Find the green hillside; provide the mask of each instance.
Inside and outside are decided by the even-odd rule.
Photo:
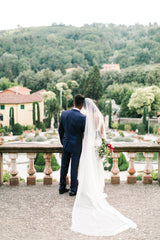
[[[48,68],[53,71],[59,69],[63,64],[65,68],[80,66],[85,70],[89,70],[91,66],[96,64],[100,67],[105,63],[119,63],[121,69],[136,65],[160,63],[160,26],[156,24],[147,26],[139,25],[139,24],[131,26],[108,24],[109,25],[100,24],[85,25],[79,28],[71,26],[59,25],[54,24],[53,26],[32,28],[20,28],[15,30],[5,31],[0,31],[0,78],[5,76],[12,81],[22,72],[29,69],[35,72]]]
[[[101,111],[105,114],[107,113],[106,104],[106,99],[114,99],[116,104],[121,105],[120,116],[125,117],[137,117],[141,116],[140,112],[136,104],[136,101],[132,101],[132,108],[127,107],[130,101],[133,93],[140,94],[136,92],[138,88],[142,88],[141,92],[145,97],[140,97],[139,102],[145,101],[140,108],[141,111],[145,105],[148,107],[150,116],[155,116],[157,111],[159,111],[160,99],[159,89],[160,85],[160,27],[157,23],[146,26],[138,24],[131,26],[108,24],[95,24],[89,25],[85,25],[79,28],[77,27],[53,24],[52,26],[45,27],[19,28],[15,30],[0,31],[0,90],[19,84],[30,89],[34,92],[43,89],[54,92],[56,96],[56,102],[46,103],[45,110],[49,117],[51,112],[58,111],[60,102],[60,88],[63,88],[62,99],[62,108],[65,109],[72,107],[74,94],[81,93],[96,100]],[[113,63],[120,64],[121,71],[107,71],[101,74],[99,71],[104,63],[109,64]],[[76,71],[66,73],[65,69],[75,67]],[[152,96],[153,101],[148,100],[148,96]],[[153,86],[153,88],[148,88],[148,86]],[[145,91],[148,91],[147,95]]]

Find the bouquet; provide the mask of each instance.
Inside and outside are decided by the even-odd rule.
[[[108,161],[108,159],[112,157],[113,147],[112,148],[111,144],[107,143],[105,139],[102,139],[102,143],[100,147],[98,147],[98,149],[99,157],[103,159],[103,165],[109,167],[106,165],[110,165]]]

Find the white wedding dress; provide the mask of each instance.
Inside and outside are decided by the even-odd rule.
[[[71,230],[87,235],[92,236],[111,236],[121,232],[129,228],[136,228],[136,224],[129,219],[125,217],[108,203],[105,198],[106,198],[106,194],[104,192],[104,171],[103,166],[102,159],[99,158],[97,148],[101,143],[101,138],[104,138],[105,136],[104,124],[103,117],[99,110],[90,98],[86,98],[84,107],[86,111],[86,124],[80,161],[79,168],[78,178],[79,182],[78,189],[72,213],[72,223]]]

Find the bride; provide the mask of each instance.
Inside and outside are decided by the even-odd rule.
[[[124,216],[109,204],[106,200],[106,194],[102,191],[104,191],[104,172],[102,160],[99,158],[98,154],[97,147],[101,145],[101,139],[105,137],[105,130],[103,117],[101,113],[92,100],[86,97],[85,101],[84,106],[86,117],[86,123],[84,135],[83,144],[79,167],[79,171],[78,175],[79,183],[77,195],[75,200],[73,209],[72,214],[72,223],[71,230],[87,235],[94,236],[109,236],[114,235],[123,231],[129,228],[136,228],[136,224],[129,219]]]

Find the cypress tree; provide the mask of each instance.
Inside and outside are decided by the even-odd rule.
[[[35,127],[38,127],[39,129],[40,123],[40,113],[39,104],[36,100],[34,103],[33,101],[33,124],[37,126]],[[37,119],[36,121],[35,110],[35,104],[37,107]]]
[[[147,133],[148,126],[148,124],[149,118],[147,121],[148,112],[148,108],[145,106],[143,109],[143,124],[145,125],[145,129]]]
[[[97,101],[98,103],[98,101],[102,95],[103,91],[102,93],[103,88],[102,86],[100,73],[99,68],[99,67],[95,65],[89,73],[85,83],[85,96],[93,99]]]
[[[112,125],[112,106],[111,99],[108,105],[108,109],[109,119],[108,127],[111,128],[112,128],[111,123]]]
[[[14,123],[14,109],[15,108],[11,107],[10,108],[9,116],[10,118],[9,122],[12,129],[13,131]]]

